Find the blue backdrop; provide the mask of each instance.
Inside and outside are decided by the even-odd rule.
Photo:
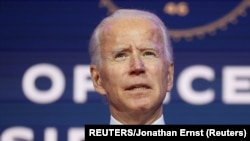
[[[166,97],[164,104],[164,115],[168,124],[250,124],[250,4],[250,0],[207,0],[177,0],[173,1],[165,0],[148,1],[142,0],[133,1],[129,0],[65,0],[61,1],[53,0],[41,0],[37,1],[27,0],[12,1],[2,0],[0,4],[0,136],[2,141],[26,140],[43,141],[77,141],[84,140],[84,124],[109,124],[109,111],[104,99],[94,91],[89,75],[88,69],[89,65],[88,44],[92,31],[103,18],[118,8],[139,8],[154,12],[163,20],[169,29],[174,50],[175,70],[174,90]]]

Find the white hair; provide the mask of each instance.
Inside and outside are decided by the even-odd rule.
[[[103,29],[109,22],[115,19],[124,18],[133,18],[138,17],[146,19],[153,22],[154,23],[159,27],[161,34],[163,38],[165,55],[168,62],[172,62],[173,60],[173,53],[169,35],[166,27],[162,20],[159,17],[152,13],[148,11],[132,9],[118,9],[111,15],[103,19],[100,23],[95,29],[91,37],[89,47],[89,51],[91,58],[91,64],[94,64],[98,66],[101,61],[100,57],[100,35]]]

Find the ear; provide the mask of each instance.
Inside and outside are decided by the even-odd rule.
[[[106,95],[106,92],[104,88],[103,87],[102,79],[101,79],[99,71],[96,65],[91,65],[90,68],[91,78],[95,89],[98,93],[102,95]]]
[[[168,72],[167,70],[168,75],[168,79],[167,90],[169,93],[171,91],[173,86],[174,80],[174,64],[175,63],[171,62],[168,67]]]

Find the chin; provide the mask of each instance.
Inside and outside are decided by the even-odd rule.
[[[134,111],[146,111],[150,110],[152,106],[151,107],[150,103],[138,103],[134,106],[133,107],[132,109],[134,109]]]

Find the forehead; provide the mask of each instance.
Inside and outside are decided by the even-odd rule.
[[[122,35],[129,33],[135,33],[150,32],[154,32],[158,29],[156,25],[156,24],[149,20],[141,17],[120,17],[122,18],[111,19],[108,21],[107,21],[102,30],[102,34],[104,34],[103,38],[104,37],[110,35],[115,35],[115,36],[119,35],[123,36]]]
[[[125,18],[113,19],[107,22],[102,29],[100,33],[100,46],[101,50],[103,50],[102,54],[110,53],[113,50],[121,48],[130,46],[134,46],[138,48],[142,48],[146,47],[155,48],[161,52],[163,53],[164,51],[164,42],[163,35],[160,28],[156,22],[151,21],[151,20],[139,17],[135,17],[131,18],[132,17],[128,18]]]
[[[115,19],[111,21],[109,25],[112,27],[111,30],[112,31],[127,31],[127,29],[131,29],[131,30],[136,28],[138,30],[146,30],[144,29],[151,30],[149,29],[153,30],[155,26],[154,26],[153,22],[152,22],[148,20],[143,18],[138,17],[136,18],[125,18]]]

